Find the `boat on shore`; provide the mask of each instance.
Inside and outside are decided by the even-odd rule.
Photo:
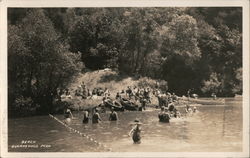
[[[209,99],[202,99],[196,98],[198,99],[194,98],[182,97],[179,99],[185,101],[192,103],[206,105],[225,105],[225,99],[211,99],[213,98]]]

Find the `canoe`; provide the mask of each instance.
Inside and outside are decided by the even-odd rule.
[[[183,97],[179,99],[182,100],[197,104],[208,105],[225,105],[225,99],[214,99],[216,100],[210,99],[197,99],[191,98]]]

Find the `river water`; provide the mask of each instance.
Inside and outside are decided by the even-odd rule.
[[[198,113],[190,116],[185,116],[180,119],[172,119],[169,124],[159,122],[157,117],[159,110],[153,109],[148,109],[142,112],[118,112],[119,121],[115,122],[108,121],[109,113],[101,114],[102,122],[94,125],[81,123],[81,113],[73,113],[78,119],[73,119],[69,126],[83,133],[88,135],[109,148],[115,152],[238,152],[242,151],[242,101],[238,99],[227,99],[225,105],[209,105],[197,106]],[[105,151],[107,150],[76,133],[72,132],[48,116],[39,116],[27,118],[9,119],[8,126],[8,148],[10,152],[22,151],[31,152],[41,152],[45,151],[58,152],[88,152]],[[133,144],[132,138],[127,135],[132,127],[131,123],[137,118],[142,122],[142,140],[141,144]],[[38,147],[29,147],[27,148],[15,146],[22,144],[22,140],[33,140]],[[184,107],[178,107],[179,110],[184,114]],[[56,118],[63,119],[63,115],[56,115]],[[49,145],[44,147],[43,145]]]

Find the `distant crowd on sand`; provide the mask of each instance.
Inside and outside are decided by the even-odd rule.
[[[104,112],[108,109],[111,111],[109,117],[109,121],[118,121],[118,113],[115,111],[126,111],[124,110],[133,111],[141,111],[146,110],[147,106],[151,104],[152,97],[158,97],[158,105],[154,106],[162,110],[158,113],[158,117],[160,122],[169,123],[171,118],[180,118],[183,116],[177,108],[175,104],[179,104],[179,97],[174,93],[164,92],[157,88],[153,89],[149,87],[145,87],[129,86],[124,90],[118,91],[114,94],[112,96],[116,96],[113,98],[111,98],[111,94],[108,88],[103,88],[105,89],[99,88],[94,88],[91,92],[87,87],[82,81],[82,84],[78,86],[76,90],[74,95],[80,97],[83,99],[92,99],[96,96],[102,96],[102,101],[100,104],[93,106],[93,108],[82,111],[82,123],[89,123],[89,119],[94,124],[101,122],[102,120],[99,113]],[[132,129],[129,134],[130,136],[132,133],[132,136],[134,143],[140,143],[140,135],[141,129],[140,124],[141,126],[140,120],[136,119],[133,124],[136,125]],[[73,98],[70,93],[68,89],[63,90],[58,90],[58,94],[59,100],[71,99]],[[74,118],[69,106],[66,106],[64,112],[65,120],[69,122]],[[197,112],[196,106],[192,108],[187,104],[185,107],[185,112],[190,114]]]

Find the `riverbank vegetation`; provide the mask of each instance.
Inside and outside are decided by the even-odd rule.
[[[242,8],[233,7],[229,8],[225,7],[193,8],[169,8],[43,8],[8,8],[8,104],[9,114],[24,114],[24,110],[29,114],[47,113],[53,109],[53,101],[57,88],[65,88],[72,84],[72,80],[81,73],[108,68],[116,71],[117,79],[123,76],[130,76],[137,79],[145,77],[155,81],[165,81],[169,92],[174,92],[178,95],[185,95],[190,88],[194,92],[204,96],[210,96],[212,92],[224,97],[242,93]],[[102,80],[108,80],[111,75]],[[88,85],[95,85],[90,81]]]

